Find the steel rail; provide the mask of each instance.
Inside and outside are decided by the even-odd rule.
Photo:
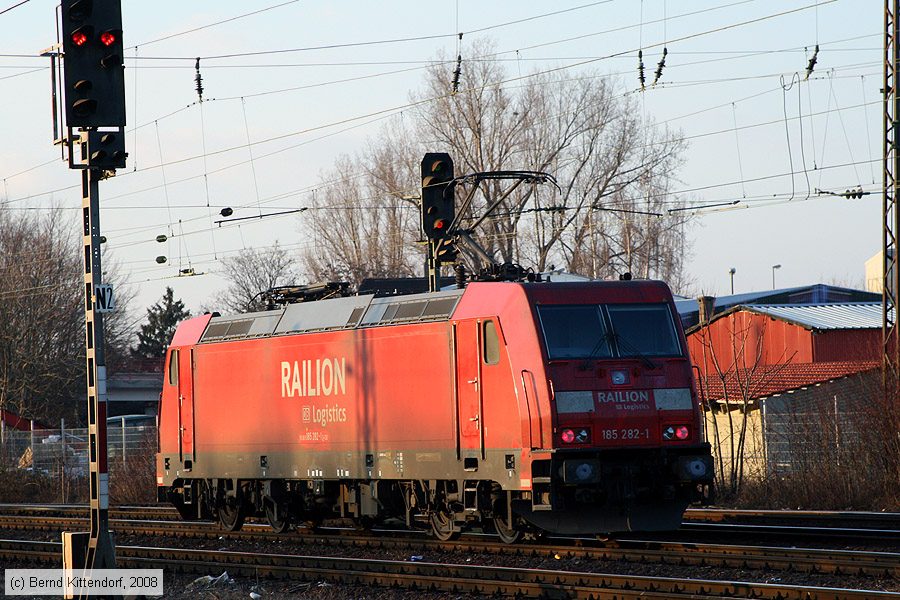
[[[117,561],[120,566],[135,568],[162,568],[170,572],[192,573],[223,569],[234,575],[369,585],[458,593],[465,592],[510,596],[607,599],[668,598],[724,598],[745,597],[772,600],[827,600],[898,599],[900,593],[878,591],[726,581],[683,579],[535,569],[348,558],[124,546],[117,546]],[[44,560],[53,553],[58,561],[59,543],[0,540],[0,557],[11,560],[20,560],[27,555]]]
[[[732,523],[719,523],[685,522],[677,531],[681,533],[697,532],[706,534],[718,532],[732,534],[748,534],[774,536],[787,536],[795,538],[803,537],[824,538],[848,540],[859,540],[900,541],[900,529],[879,529],[836,527],[825,527],[786,525],[756,525]]]
[[[121,534],[202,539],[288,540],[295,543],[378,549],[409,550],[419,553],[425,550],[434,550],[544,558],[557,556],[571,558],[734,568],[775,569],[799,572],[900,577],[900,553],[847,550],[796,548],[627,539],[599,542],[592,540],[574,540],[574,544],[521,544],[512,546],[482,539],[441,542],[403,531],[404,536],[388,538],[358,534],[310,532],[288,537],[270,531],[267,526],[247,525],[242,532],[226,532],[211,524],[191,522],[126,521],[113,519],[110,523],[113,530]],[[30,517],[0,516],[0,529],[57,531],[82,527],[84,520],[53,517]]]
[[[749,525],[782,522],[798,522],[805,525],[829,523],[851,524],[855,527],[894,529],[900,530],[900,512],[848,511],[748,509],[708,508],[688,508],[684,516],[684,524],[703,523],[728,523]],[[176,511],[169,505],[162,504],[147,506],[134,506],[124,505],[110,508],[110,514],[122,519],[134,519],[147,518],[150,514],[155,518],[164,519],[181,520]],[[0,504],[0,513],[7,514],[45,513],[52,512],[62,516],[80,516],[86,512],[86,507],[73,505],[51,504]]]
[[[747,509],[691,508],[685,512],[684,519],[685,523],[704,522],[721,522],[751,524],[759,522],[800,522],[804,524],[819,523],[836,523],[847,524],[852,523],[856,526],[871,525],[883,528],[900,529],[900,512],[848,511]]]

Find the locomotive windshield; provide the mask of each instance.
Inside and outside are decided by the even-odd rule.
[[[546,345],[550,359],[585,358],[591,356],[601,358],[611,358],[610,337],[600,306],[595,305],[573,306],[545,306],[538,307]]]
[[[682,353],[669,307],[664,304],[631,304],[627,305],[550,305],[537,306],[548,355],[551,360],[602,358],[618,357],[623,358],[642,358],[648,356],[680,356]]]

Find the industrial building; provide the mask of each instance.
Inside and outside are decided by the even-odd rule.
[[[733,303],[733,298],[726,298],[726,308],[720,311],[706,298],[706,307],[695,304],[698,323],[686,330],[690,354],[697,371],[698,388],[707,407],[707,435],[720,454],[725,471],[739,464],[735,453],[742,452],[744,474],[785,473],[799,467],[807,454],[822,452],[822,444],[831,447],[852,445],[857,402],[876,393],[880,385],[882,320],[881,301],[845,302],[770,303],[772,298],[820,298],[859,297],[867,293],[825,286],[811,286],[760,294],[764,302]]]

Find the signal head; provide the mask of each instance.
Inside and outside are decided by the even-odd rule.
[[[118,39],[116,32],[111,30],[102,32],[99,38],[101,43],[105,46],[109,47],[115,43]]]
[[[125,126],[125,104],[121,0],[61,0],[61,39],[63,43],[63,69],[65,120],[67,126],[86,128]]]
[[[422,190],[421,219],[422,229],[427,239],[444,239],[448,234],[455,215],[454,189],[455,185],[452,160],[448,153],[427,153],[424,157],[421,164]]]
[[[80,29],[72,33],[71,40],[74,45],[78,47],[82,46],[88,42],[88,36],[84,30]]]

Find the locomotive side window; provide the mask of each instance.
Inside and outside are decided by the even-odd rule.
[[[600,307],[595,305],[545,305],[537,307],[550,360],[576,358],[607,358],[612,356],[607,328]]]
[[[619,356],[623,357],[646,356],[680,356],[682,353],[669,307],[663,304],[631,304],[629,305],[607,305],[607,309],[614,334]]]
[[[486,365],[494,365],[499,363],[500,356],[499,339],[495,324],[491,319],[483,323],[483,360]]]
[[[179,350],[172,350],[170,354],[169,362],[168,377],[168,381],[170,385],[177,385],[178,381],[178,368]]]

